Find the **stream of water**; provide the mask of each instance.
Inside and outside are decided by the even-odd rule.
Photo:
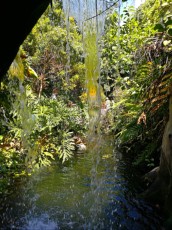
[[[138,185],[140,184],[138,175],[131,166],[129,159],[124,158],[120,153],[115,150],[112,137],[101,137],[95,136],[86,153],[82,154],[77,154],[75,158],[62,165],[57,161],[50,167],[41,169],[27,179],[19,180],[15,185],[9,195],[0,199],[1,204],[0,209],[0,230],[10,229],[25,230],[54,230],[59,229],[66,230],[70,229],[101,230],[117,229],[136,230],[156,230],[161,229],[162,220],[156,209],[137,196],[141,190]]]

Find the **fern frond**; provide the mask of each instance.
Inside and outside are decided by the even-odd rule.
[[[150,103],[149,108],[151,113],[154,113],[156,111],[165,104],[168,98],[169,94],[169,89],[171,85],[172,81],[172,70],[169,71],[163,75],[159,77],[159,79],[151,84],[148,94],[148,96]]]

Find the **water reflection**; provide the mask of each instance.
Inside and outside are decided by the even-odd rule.
[[[79,155],[74,159],[62,166],[56,163],[50,168],[45,168],[36,173],[26,181],[18,182],[15,190],[6,200],[2,199],[1,206],[0,229],[24,229],[33,230],[76,229],[97,229],[101,230],[114,229],[139,230],[152,229],[161,229],[161,219],[155,209],[150,205],[137,197],[138,189],[137,178],[129,164],[122,156],[113,149],[112,139],[100,138],[96,141],[97,145],[94,149],[92,143],[87,153]]]

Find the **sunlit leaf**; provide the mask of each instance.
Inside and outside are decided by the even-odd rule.
[[[171,40],[166,40],[164,41],[163,42],[164,46],[166,46],[170,44],[171,42]]]

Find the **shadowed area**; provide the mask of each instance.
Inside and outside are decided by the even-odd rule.
[[[18,51],[19,47],[23,42],[44,11],[45,11],[51,1],[49,0],[27,0],[23,1],[19,0],[17,1],[3,1],[1,8],[0,20],[1,26],[1,32],[0,55],[0,81],[3,78],[16,55]]]

